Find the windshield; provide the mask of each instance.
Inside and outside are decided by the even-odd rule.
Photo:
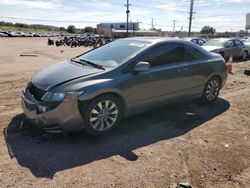
[[[124,59],[133,54],[134,54],[143,48],[144,48],[150,43],[142,41],[124,40],[118,40],[98,48],[85,54],[78,57],[78,59],[82,60],[83,61],[87,61],[103,67],[109,68],[113,68],[117,66],[122,63]]]
[[[211,40],[207,41],[204,45],[205,46],[211,46],[224,47],[226,43],[226,41],[216,40]]]

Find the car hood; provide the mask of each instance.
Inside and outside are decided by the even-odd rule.
[[[75,79],[80,78],[94,74],[98,73],[103,71],[104,70],[97,69],[89,66],[85,66],[69,61],[65,61],[51,65],[43,70],[39,71],[33,75],[31,81],[34,85],[43,90],[48,90],[62,84]]]
[[[210,52],[216,50],[221,49],[221,47],[215,46],[203,46],[201,47]]]

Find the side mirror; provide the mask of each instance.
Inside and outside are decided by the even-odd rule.
[[[135,65],[134,70],[134,72],[148,72],[150,69],[150,64],[147,62],[139,62]]]

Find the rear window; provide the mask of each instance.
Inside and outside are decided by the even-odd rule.
[[[186,45],[185,46],[185,61],[189,61],[198,60],[206,58],[206,56],[204,56],[201,52],[194,48],[190,46]]]

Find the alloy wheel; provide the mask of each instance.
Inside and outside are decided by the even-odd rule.
[[[116,104],[112,101],[110,100],[103,100],[105,101],[101,101],[91,110],[90,117],[90,124],[92,127],[94,129],[98,131],[105,131],[113,126],[117,120],[118,116],[118,108]]]
[[[244,51],[242,57],[243,60],[246,60],[247,58],[247,53],[248,52]]]
[[[220,87],[219,81],[216,79],[214,79],[210,81],[207,87],[206,92],[206,97],[208,101],[212,101],[218,96]]]

